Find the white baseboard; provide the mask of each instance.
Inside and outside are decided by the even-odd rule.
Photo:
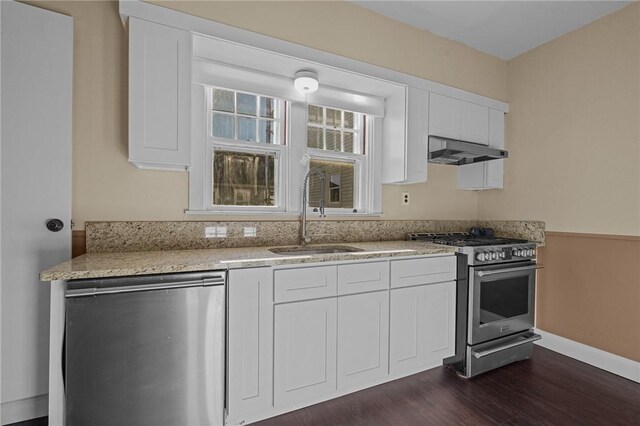
[[[44,394],[36,396],[12,401],[3,402],[1,405],[1,424],[5,425],[45,416],[48,414],[48,394]]]
[[[572,340],[541,330],[536,329],[536,333],[541,335],[543,338],[535,343],[541,346],[604,370],[636,382],[640,383],[640,363]]]

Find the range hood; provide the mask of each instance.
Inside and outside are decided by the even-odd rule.
[[[428,161],[432,163],[446,164],[460,166],[460,165],[471,164],[485,161],[499,159],[504,159],[508,157],[508,152],[504,150],[489,147],[485,145],[442,137],[434,136],[429,136],[428,143]]]

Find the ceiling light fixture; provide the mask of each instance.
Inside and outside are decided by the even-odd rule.
[[[312,93],[317,91],[319,87],[318,78],[317,74],[313,71],[309,70],[302,70],[295,73],[294,84],[297,91],[303,94],[307,94]]]

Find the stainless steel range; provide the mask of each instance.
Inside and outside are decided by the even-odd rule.
[[[459,256],[466,257],[468,266],[459,266],[458,275],[457,300],[456,355],[445,360],[445,364],[450,365],[462,376],[471,377],[515,361],[526,359],[532,356],[534,341],[541,337],[533,332],[535,307],[536,257],[536,244],[525,240],[494,237],[492,228],[472,228],[469,233],[422,233],[410,234],[407,239],[458,247]]]

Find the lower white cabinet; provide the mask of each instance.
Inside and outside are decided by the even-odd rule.
[[[226,425],[237,425],[250,423],[437,366],[455,351],[455,276],[444,272],[443,263],[456,261],[452,255],[435,258],[414,258],[345,263],[338,265],[306,265],[302,267],[266,267],[230,270],[228,283],[227,410]],[[317,280],[332,291],[315,293],[312,280]],[[324,281],[334,283],[337,275],[338,285],[326,286]],[[295,290],[278,295],[278,291],[286,288]]]
[[[337,369],[338,389],[346,389],[360,387],[388,375],[389,325],[389,291],[380,291],[376,292],[338,297],[338,328]]]
[[[425,366],[442,361],[442,359],[453,355],[455,351],[455,294],[456,288],[455,281],[396,289],[392,289],[390,293],[390,371],[392,375],[416,371]]]
[[[324,299],[275,305],[274,368],[274,404],[275,408],[292,406],[308,401],[313,401],[330,395],[336,391],[336,345],[337,323],[337,298]]]
[[[272,380],[273,346],[273,272],[271,267],[230,270],[228,280],[228,296],[227,379],[227,396],[228,424],[241,424],[261,417],[272,408],[273,393]]]

